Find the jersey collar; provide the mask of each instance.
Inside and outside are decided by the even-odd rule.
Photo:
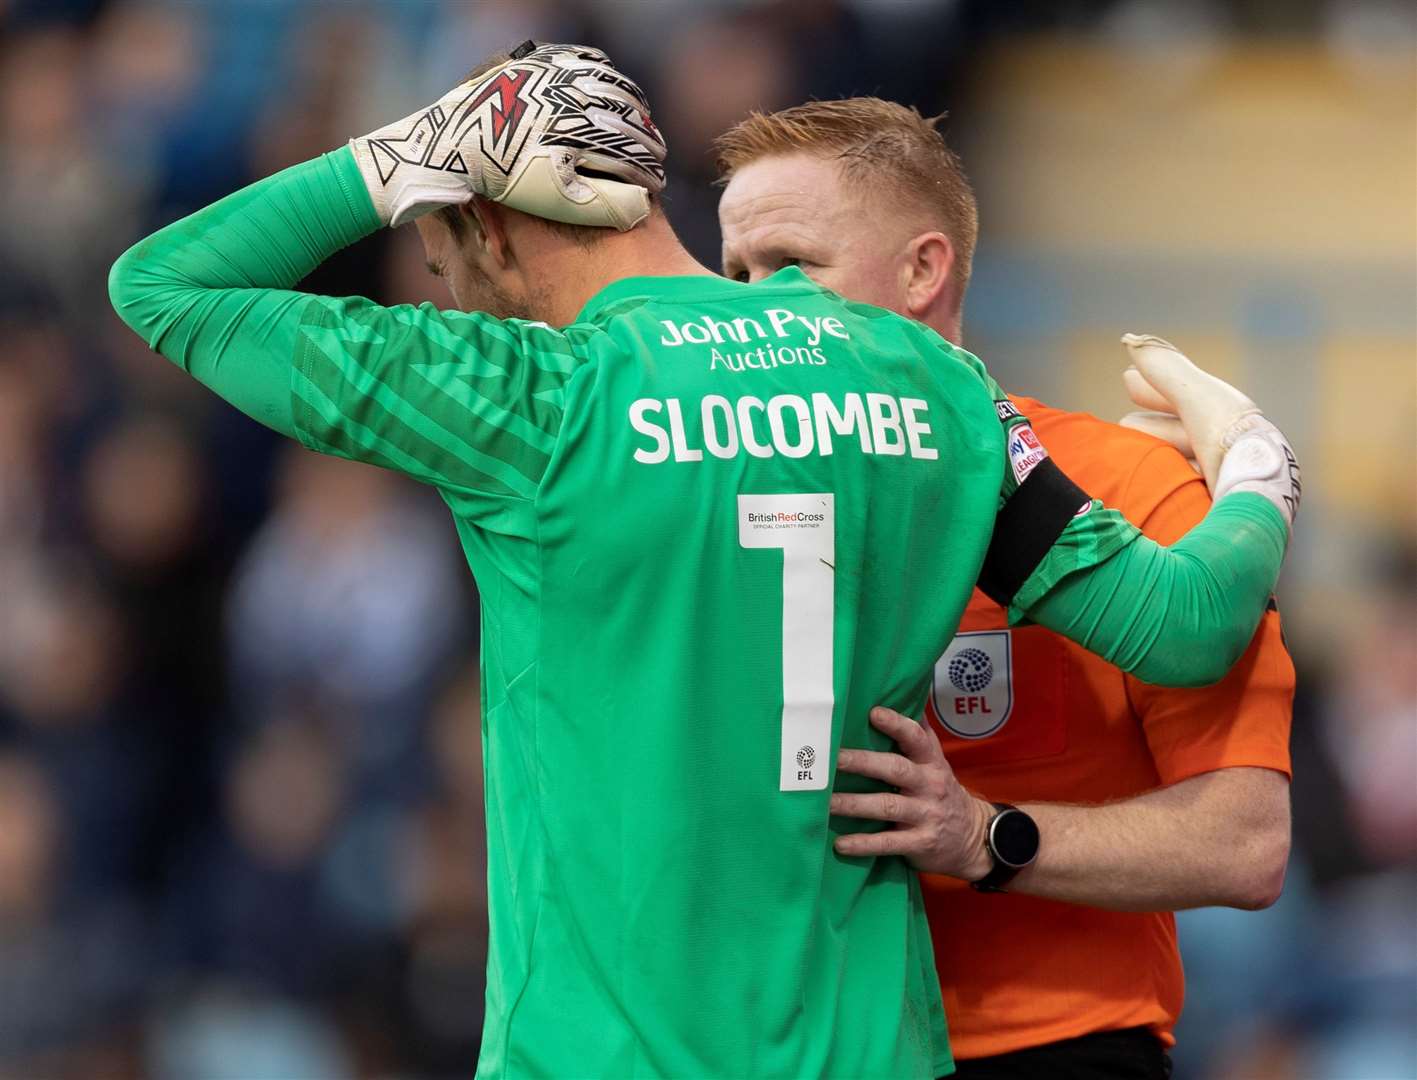
[[[592,322],[607,309],[631,299],[699,302],[739,296],[746,290],[760,290],[765,289],[822,291],[798,267],[786,267],[760,282],[752,285],[713,275],[627,277],[611,283],[590,298],[577,316],[575,323]]]

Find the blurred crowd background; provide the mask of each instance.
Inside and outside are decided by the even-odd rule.
[[[1161,332],[1252,393],[1295,439],[1305,468],[1306,506],[1280,595],[1300,676],[1294,733],[1295,848],[1285,898],[1267,912],[1197,911],[1180,919],[1189,982],[1177,1077],[1417,1077],[1417,13],[1388,0],[933,0],[772,0],[768,2],[299,0],[0,0],[0,1077],[314,1078],[471,1076],[480,1032],[485,934],[476,595],[439,502],[395,477],[284,446],[149,352],[109,311],[104,277],[116,254],[147,231],[269,172],[328,149],[436,98],[488,53],[529,37],[597,43],[646,85],[671,147],[670,215],[696,255],[718,265],[711,138],[751,108],[875,92],[939,112],[979,191],[983,228],[964,341],[1006,385],[1068,408],[1123,414],[1121,331]],[[448,300],[406,228],[369,239],[320,269],[309,288],[394,301]]]

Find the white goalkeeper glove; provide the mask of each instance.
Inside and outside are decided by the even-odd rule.
[[[1194,460],[1216,500],[1232,492],[1248,491],[1263,495],[1280,510],[1291,530],[1301,497],[1300,466],[1285,436],[1244,393],[1198,367],[1167,341],[1150,335],[1125,334],[1122,339],[1134,364],[1122,375],[1131,400],[1147,411],[1131,413],[1120,424],[1160,437]]]
[[[396,227],[442,206],[463,204],[477,194],[533,215],[558,222],[629,230],[649,213],[649,196],[664,189],[665,142],[650,118],[645,95],[598,50],[579,45],[535,45],[529,41],[514,51],[510,60],[462,84],[433,105],[350,143],[380,219]]]

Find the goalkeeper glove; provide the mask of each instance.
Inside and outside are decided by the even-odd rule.
[[[535,216],[572,224],[630,229],[649,213],[649,196],[664,189],[665,142],[651,120],[644,95],[633,81],[616,70],[600,50],[578,45],[536,45],[527,41],[504,63],[461,84],[433,105],[350,143],[379,217],[395,227],[442,206],[463,204],[477,194]]]
[[[1302,495],[1298,462],[1285,436],[1241,390],[1202,370],[1169,343],[1155,336],[1128,334],[1121,338],[1134,363],[1123,375],[1130,398],[1148,412],[1132,413],[1122,419],[1122,425],[1152,434],[1168,442],[1195,461],[1216,501],[1233,492],[1250,491],[1264,496],[1278,508],[1291,529]]]

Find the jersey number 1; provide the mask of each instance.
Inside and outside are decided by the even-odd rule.
[[[739,543],[743,548],[783,550],[782,663],[783,703],[781,718],[780,791],[825,789],[830,768],[832,714],[834,705],[833,668],[835,554],[834,496],[830,493],[738,496]]]

